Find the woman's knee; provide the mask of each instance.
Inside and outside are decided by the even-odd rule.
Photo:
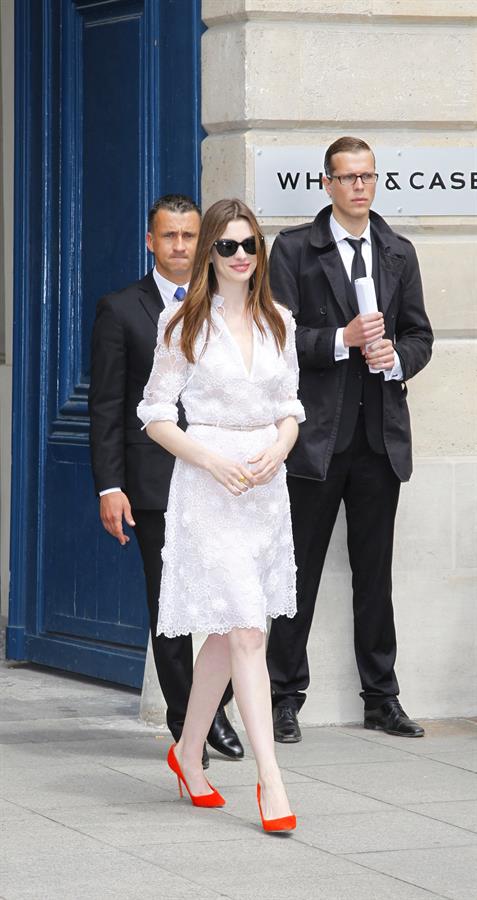
[[[259,652],[265,652],[265,642],[266,636],[264,632],[257,628],[234,628],[229,634],[229,641],[231,652],[250,655]]]
[[[228,654],[229,648],[227,639],[227,635],[215,634],[213,633],[208,635],[204,643],[207,645],[208,650],[215,654]]]

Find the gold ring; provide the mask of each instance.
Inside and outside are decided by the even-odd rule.
[[[239,482],[245,483],[248,480],[244,477],[246,476],[241,475],[239,478]]]

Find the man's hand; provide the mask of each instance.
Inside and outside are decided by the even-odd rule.
[[[382,370],[391,370],[394,366],[395,359],[394,352],[394,346],[391,340],[387,339],[383,339],[376,342],[366,350],[365,355],[366,362],[370,367]]]
[[[100,515],[101,521],[105,529],[114,537],[118,539],[119,543],[123,546],[128,543],[130,539],[123,531],[123,516],[128,525],[135,526],[135,523],[132,517],[130,503],[125,493],[121,491],[113,491],[100,497]]]
[[[344,328],[343,339],[345,347],[362,347],[367,344],[370,344],[382,338],[385,332],[384,325],[384,318],[382,312],[376,312],[363,315],[358,315]]]

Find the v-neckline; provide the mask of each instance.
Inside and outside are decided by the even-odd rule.
[[[223,303],[215,303],[214,306],[221,321],[225,327],[232,342],[235,347],[241,362],[245,374],[248,380],[250,380],[253,372],[255,359],[255,324],[252,320],[251,339],[252,337],[252,349],[250,369],[248,369],[246,363],[244,355],[237,340],[229,327],[224,314],[220,310],[224,310]],[[217,294],[214,299],[222,299]]]

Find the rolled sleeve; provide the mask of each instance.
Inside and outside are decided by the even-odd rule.
[[[159,319],[157,341],[151,373],[143,393],[143,399],[137,407],[137,416],[143,423],[143,428],[155,421],[170,421],[174,423],[178,423],[178,412],[177,403],[181,393],[187,381],[188,363],[180,348],[180,331],[179,326],[173,331],[169,345],[165,344],[164,338],[166,327],[174,311],[165,309]]]
[[[299,425],[304,422],[306,418],[303,406],[299,400],[295,399],[282,402],[280,405],[278,419],[280,420],[290,416],[294,417]]]
[[[286,365],[286,375],[283,382],[278,411],[277,419],[281,420],[289,416],[295,417],[298,424],[304,422],[306,417],[303,406],[297,396],[299,381],[299,371],[296,347],[296,340],[295,336],[296,328],[295,321],[291,312],[287,310],[283,312],[286,328],[286,339],[284,351],[284,358]]]

